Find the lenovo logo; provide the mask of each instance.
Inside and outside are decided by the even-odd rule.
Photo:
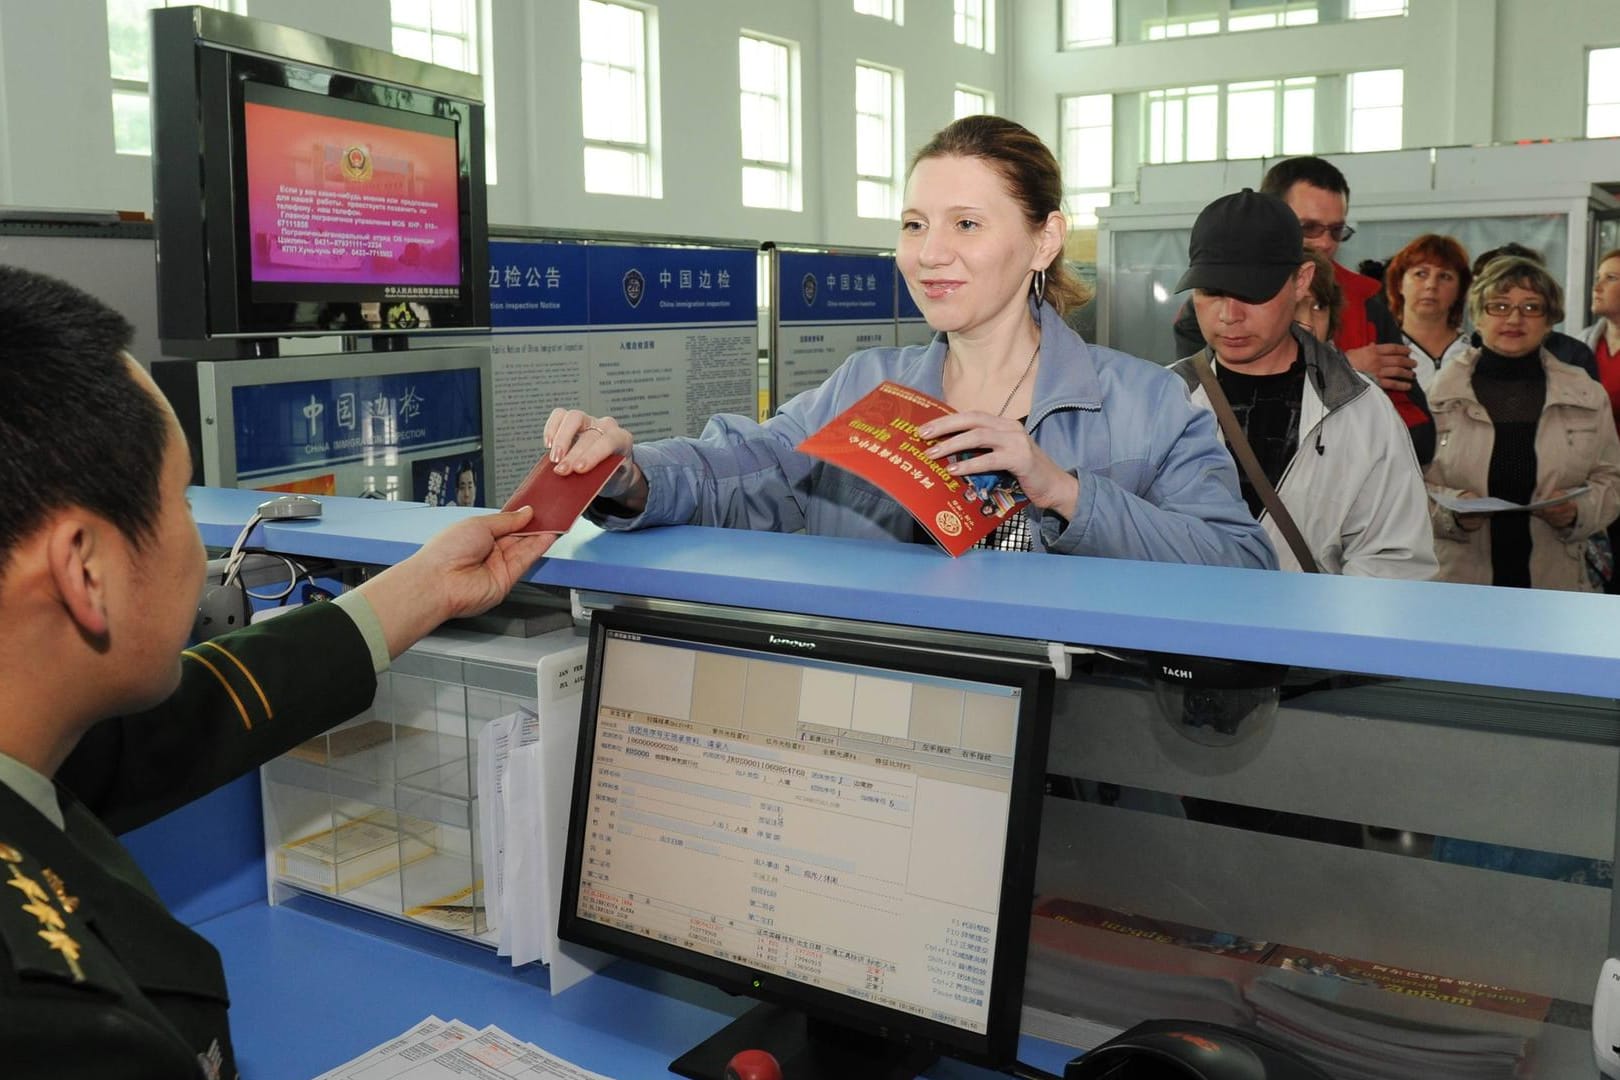
[[[816,648],[816,643],[795,639],[779,637],[771,633],[768,637],[768,643],[775,645],[784,645],[799,649],[812,650]]]

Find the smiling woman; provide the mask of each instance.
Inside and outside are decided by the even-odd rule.
[[[894,381],[944,400],[958,411],[923,427],[935,458],[971,453],[948,467],[953,474],[1008,473],[1030,505],[985,539],[988,546],[1015,550],[1272,568],[1275,555],[1237,493],[1236,473],[1207,412],[1193,409],[1179,380],[1154,364],[1085,343],[1063,323],[1062,310],[1086,295],[1060,258],[1066,230],[1059,168],[1049,149],[1026,128],[997,116],[973,116],[950,124],[916,154],[907,180],[897,257],[900,273],[936,336],[929,346],[871,348],[853,354],[822,386],[796,396],[762,425],[742,416],[716,415],[700,437],[634,444],[632,435],[609,418],[559,408],[548,420],[545,436],[558,472],[586,471],[616,452],[629,457],[590,513],[607,529],[667,524],[698,524],[928,543],[903,506],[860,478],[797,451],[803,440],[884,381]]]
[[[1506,256],[1488,263],[1467,294],[1482,344],[1447,364],[1436,377],[1430,397],[1438,433],[1437,453],[1424,475],[1432,494],[1465,500],[1485,495],[1520,504],[1544,504],[1533,510],[1485,514],[1456,512],[1436,502],[1430,505],[1440,580],[1594,592],[1599,586],[1585,570],[1586,538],[1602,531],[1620,515],[1620,446],[1607,393],[1585,373],[1554,358],[1543,346],[1552,325],[1564,318],[1562,289],[1538,261]]]

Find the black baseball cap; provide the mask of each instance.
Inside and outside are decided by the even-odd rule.
[[[1193,227],[1189,249],[1190,265],[1175,288],[1177,292],[1197,288],[1228,294],[1246,302],[1259,303],[1272,299],[1305,260],[1302,229],[1294,211],[1278,197],[1248,189],[1216,199],[1201,211]]]

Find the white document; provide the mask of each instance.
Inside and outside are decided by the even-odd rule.
[[[409,1031],[319,1076],[314,1080],[389,1080],[410,1064],[476,1037],[478,1032],[470,1026],[454,1020],[447,1023],[434,1016],[430,1016]]]
[[[531,1044],[518,1039],[491,1025],[472,1038],[438,1052],[426,1059],[414,1062],[390,1076],[388,1080],[503,1080],[508,1077],[523,1080],[611,1080],[606,1077],[576,1066]]]
[[[491,720],[479,733],[479,759],[477,769],[480,823],[480,852],[483,868],[483,883],[486,918],[500,930],[497,955],[506,955],[505,888],[505,849],[507,829],[503,811],[503,793],[510,752],[516,746],[533,743],[538,737],[537,714],[531,709],[521,706],[516,712]]]
[[[1561,497],[1536,501],[1526,504],[1520,504],[1493,497],[1480,497],[1464,499],[1431,491],[1429,497],[1439,505],[1456,513],[1467,513],[1490,514],[1509,512],[1526,512],[1558,504],[1578,496],[1589,490],[1589,485],[1582,485],[1566,491]]]
[[[538,959],[550,964],[555,926],[546,880],[542,833],[541,800],[535,795],[542,790],[543,776],[540,744],[517,747],[508,756],[503,797],[507,834],[504,849],[503,894],[507,899],[501,922],[501,943],[515,967]]]

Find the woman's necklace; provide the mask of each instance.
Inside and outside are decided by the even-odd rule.
[[[1009,392],[996,414],[998,418],[1003,417],[1011,402],[1028,377],[1039,354],[1040,342],[1038,342],[1022,373]]]

